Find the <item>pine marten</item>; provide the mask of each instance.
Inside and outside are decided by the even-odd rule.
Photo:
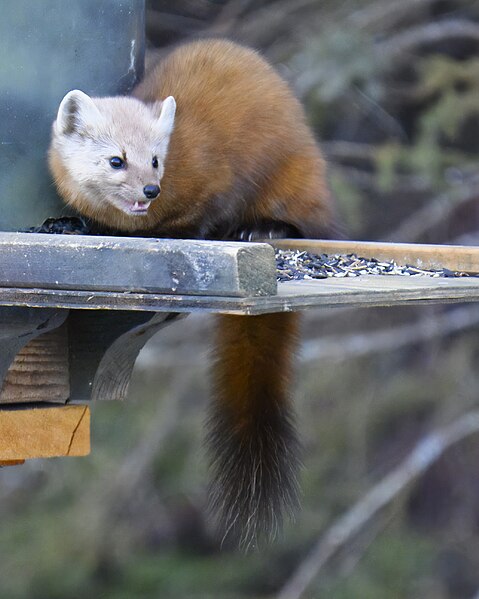
[[[238,240],[280,237],[326,237],[333,221],[333,209],[325,181],[325,164],[306,121],[304,111],[286,83],[257,52],[225,40],[203,40],[177,47],[146,76],[130,97],[92,98],[79,90],[70,91],[61,102],[53,129],[49,160],[55,182],[64,200],[81,214],[111,228],[130,234],[148,234],[155,237]],[[245,547],[254,544],[259,536],[275,534],[284,515],[293,511],[297,503],[298,440],[295,432],[290,397],[290,384],[299,318],[291,313],[255,316],[218,316],[215,365],[213,371],[214,393],[207,435],[213,474],[211,487],[212,507],[225,533],[238,534]]]

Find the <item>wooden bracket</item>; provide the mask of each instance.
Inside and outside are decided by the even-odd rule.
[[[134,364],[140,351],[145,344],[156,332],[175,321],[186,316],[173,313],[156,313],[125,311],[91,311],[80,310],[71,312],[68,322],[70,369],[70,401],[81,402],[92,399],[97,400],[117,400],[126,398],[130,379]]]
[[[4,344],[0,358],[0,467],[21,464],[26,459],[34,458],[88,455],[90,448],[90,410],[86,405],[55,405],[51,403],[85,403],[92,399],[122,399],[126,397],[133,367],[141,348],[159,330],[185,315],[128,311],[101,311],[65,310],[0,307],[0,338]]]
[[[4,344],[0,359],[0,405],[44,402],[55,403],[83,403],[93,399],[122,399],[126,397],[133,367],[140,350],[153,334],[181,317],[175,313],[159,313],[128,311],[99,311],[39,309],[4,307],[0,309],[0,338]]]

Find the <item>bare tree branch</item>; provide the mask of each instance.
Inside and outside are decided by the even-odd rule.
[[[239,19],[253,2],[253,0],[230,0],[224,4],[224,5],[208,30],[210,34],[225,34],[233,30],[236,26]]]
[[[455,19],[449,19],[409,28],[405,31],[378,45],[378,50],[383,59],[387,62],[394,60],[409,60],[411,53],[423,46],[451,40],[466,39],[479,42],[479,24],[470,21]]]
[[[473,305],[456,308],[441,314],[419,318],[416,322],[382,330],[370,331],[338,336],[320,336],[316,339],[307,340],[302,344],[300,359],[303,364],[323,361],[338,362],[388,351],[392,351],[418,343],[447,336],[479,325],[479,306]],[[204,346],[200,341],[200,337],[206,333],[199,326],[197,331],[193,334],[187,348],[181,343],[177,349],[169,346],[168,351],[161,351],[159,347],[152,346],[142,353],[138,361],[138,368],[146,370],[156,367],[167,369],[180,365],[184,368],[207,368],[208,362]],[[321,310],[315,316],[315,320],[329,319],[334,316],[335,311]],[[354,309],[341,308],[341,314],[344,316],[346,310],[353,311]]]
[[[479,177],[477,174],[472,176],[464,183],[453,188],[449,191],[434,198],[428,202],[408,217],[402,221],[398,228],[385,236],[385,240],[393,242],[410,242],[419,240],[423,234],[432,229],[444,221],[460,206],[468,202],[476,199],[479,195]]]
[[[341,140],[335,140],[337,141],[322,142],[321,147],[328,158],[335,160],[353,160],[359,162],[369,161],[374,162],[376,158],[377,148],[375,145],[371,144],[345,141]]]
[[[294,16],[301,11],[314,8],[317,0],[296,0],[292,3],[291,0],[279,0],[268,5],[256,9],[242,18],[241,22],[237,22],[233,19],[227,28],[224,23],[222,29],[222,34],[227,35],[234,33],[237,38],[252,45],[257,45],[265,36],[265,32],[273,32],[278,28],[284,27],[285,23],[290,23]],[[208,28],[205,32],[206,36],[211,33],[215,35],[215,23],[212,28]]]
[[[479,432],[479,410],[464,415],[451,424],[431,433],[422,439],[403,462],[373,487],[326,531],[280,591],[276,599],[300,599],[322,569],[338,551],[356,536],[368,522],[396,498],[413,482],[417,479],[453,445],[474,434]]]
[[[394,26],[405,17],[411,17],[411,12],[425,9],[437,0],[403,0],[400,2],[391,2],[380,0],[380,1],[353,12],[348,19],[355,25],[360,28],[369,29],[380,29],[383,31]]]
[[[352,166],[345,166],[333,157],[329,158],[326,152],[326,156],[329,161],[330,172],[336,172],[349,182],[353,182],[357,186],[367,191],[371,190],[378,191],[378,178],[376,174],[363,169]],[[430,190],[430,186],[424,178],[416,175],[412,175],[394,174],[394,193],[404,193],[419,192],[423,193]]]
[[[415,323],[382,330],[335,337],[323,337],[317,340],[308,341],[303,344],[301,352],[302,362],[319,362],[324,360],[338,362],[371,354],[394,350],[420,342],[441,337],[479,325],[479,306],[457,308],[437,316],[422,318]]]
[[[191,378],[186,376],[178,380],[177,386],[172,390],[167,402],[159,401],[155,411],[150,420],[149,426],[142,436],[140,441],[123,459],[106,479],[95,480],[92,485],[85,489],[77,504],[90,506],[88,522],[84,526],[83,534],[96,538],[95,547],[97,560],[110,559],[110,548],[121,517],[125,509],[139,497],[151,478],[151,471],[156,456],[160,455],[172,433],[176,430],[179,418],[178,414],[181,409],[180,399],[191,386]],[[170,526],[168,515],[158,496],[155,503],[156,515],[166,529]]]
[[[181,15],[151,10],[147,14],[148,29],[156,35],[159,35],[166,30],[170,30],[181,34],[194,35],[201,31],[204,27],[204,20],[196,17],[188,17]]]

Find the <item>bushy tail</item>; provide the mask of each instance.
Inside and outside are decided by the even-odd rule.
[[[214,397],[209,422],[208,442],[213,474],[210,497],[212,510],[219,523],[224,536],[238,538],[241,546],[247,550],[255,546],[260,537],[272,538],[280,528],[284,516],[293,514],[298,503],[299,445],[295,430],[289,389],[296,346],[299,315],[291,313],[279,313],[255,316],[219,316],[216,349],[216,361],[213,373]]]

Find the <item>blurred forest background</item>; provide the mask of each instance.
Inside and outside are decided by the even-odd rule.
[[[0,500],[0,596],[9,599],[70,599],[88,597],[107,599],[269,598],[304,599],[479,599],[479,434],[464,434],[478,429],[479,389],[479,306],[458,304],[389,309],[317,310],[306,317],[295,391],[300,432],[305,444],[302,511],[273,546],[245,556],[219,544],[206,517],[205,487],[208,476],[202,444],[203,425],[208,399],[208,344],[213,320],[189,316],[151,341],[139,358],[128,402],[93,406],[94,450],[90,458],[36,461],[1,471]],[[329,180],[350,239],[470,244],[479,242],[479,4],[478,0],[152,0],[147,3],[147,33],[152,57],[160,56],[172,43],[203,36],[224,36],[258,48],[279,70],[301,98],[329,163]],[[395,494],[394,485],[416,465],[422,472]],[[345,530],[351,532],[337,552],[334,543]],[[429,468],[423,468],[436,450],[439,455]],[[414,462],[404,463],[418,444]],[[388,505],[377,511],[376,498]]]

